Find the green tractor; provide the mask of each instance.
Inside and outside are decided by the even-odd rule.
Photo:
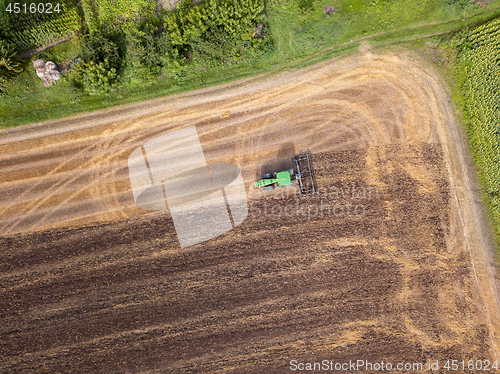
[[[262,188],[265,190],[274,190],[276,186],[283,187],[292,186],[298,184],[299,188],[299,192],[303,195],[305,195],[316,192],[309,154],[292,156],[294,168],[282,171],[263,174],[261,179],[253,183],[255,188]]]
[[[254,182],[254,187],[259,188],[263,187],[264,190],[271,190],[275,189],[275,186],[282,187],[290,186],[295,184],[295,177],[293,169],[282,171],[274,173],[267,173],[262,175],[262,179]]]

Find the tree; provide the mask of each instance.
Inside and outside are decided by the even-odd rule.
[[[0,88],[5,88],[8,81],[12,79],[24,70],[21,59],[18,56],[14,46],[6,41],[0,38]]]
[[[128,62],[134,69],[138,69],[144,71],[148,75],[158,76],[162,67],[165,65],[169,55],[173,53],[171,43],[165,33],[156,36],[152,28],[147,26],[135,27],[128,30],[127,35],[127,56]]]
[[[85,63],[88,63],[92,62],[97,65],[107,60],[107,65],[111,68],[117,70],[121,67],[122,58],[117,43],[103,35],[95,34],[87,38],[85,45],[82,51],[82,58]]]
[[[225,28],[219,26],[212,29],[207,30],[204,35],[193,42],[193,46],[194,58],[201,62],[211,65],[220,65],[234,53],[235,41],[230,36],[224,29]]]
[[[82,60],[76,67],[72,75],[74,85],[80,88],[83,87],[89,94],[94,95],[107,94],[116,86],[118,79],[118,70],[121,66],[122,62],[122,55],[116,42],[103,35],[94,34],[86,39],[82,52]]]

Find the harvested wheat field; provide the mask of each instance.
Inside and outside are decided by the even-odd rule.
[[[274,373],[299,372],[299,363],[364,361],[393,364],[392,372],[418,372],[437,360],[442,373],[447,360],[493,362],[498,359],[500,326],[496,266],[464,142],[446,88],[425,64],[402,52],[378,55],[365,46],[359,55],[275,76],[264,76],[139,104],[1,132],[0,268],[1,372],[10,373]],[[134,206],[126,160],[133,150],[154,137],[195,124],[208,162],[232,162],[241,168],[247,192],[249,215],[239,227],[215,239],[181,249],[169,213],[144,211]],[[319,194],[305,198],[295,195],[293,187],[258,194],[251,184],[261,173],[288,166],[293,154],[311,152]],[[412,369],[396,370],[397,363],[412,363]]]

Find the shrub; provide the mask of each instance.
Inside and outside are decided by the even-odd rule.
[[[109,62],[106,58],[103,62],[97,63],[91,61],[87,63],[82,63],[78,64],[76,70],[80,77],[79,81],[90,95],[108,94],[116,85],[117,77],[116,69],[110,66]]]

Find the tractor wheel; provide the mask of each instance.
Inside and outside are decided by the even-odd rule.
[[[264,186],[264,188],[262,189],[267,190],[274,190],[275,188],[275,186],[273,185],[267,185],[269,186]]]
[[[264,173],[266,174],[262,174],[262,179],[270,179],[274,177],[274,174],[272,173]]]

